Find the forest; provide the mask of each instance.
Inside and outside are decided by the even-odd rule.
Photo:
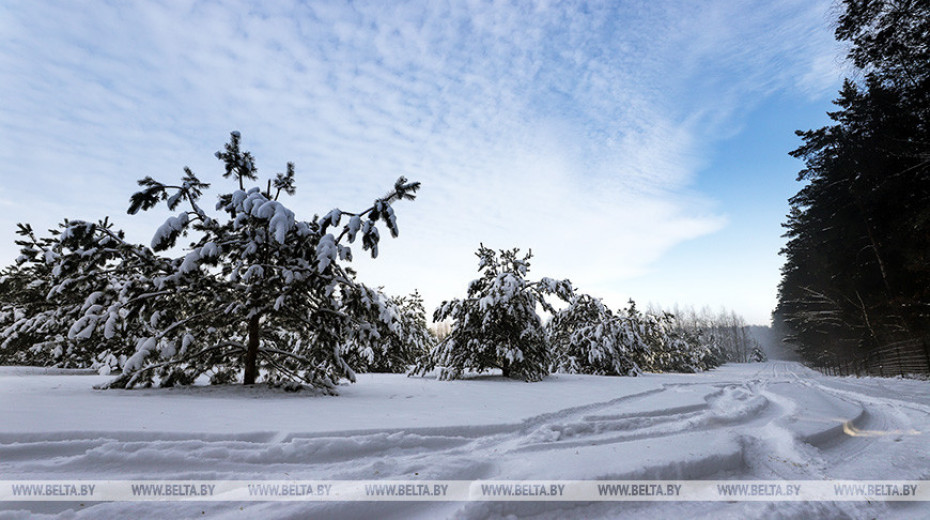
[[[930,3],[915,0],[849,0],[837,23],[836,38],[849,45],[848,59],[855,67],[856,77],[847,78],[835,102],[837,109],[829,114],[831,125],[798,133],[804,143],[791,153],[806,162],[797,179],[805,184],[790,201],[791,209],[785,224],[787,243],[782,252],[785,257],[775,321],[785,325],[787,337],[806,361],[820,367],[843,368],[845,372],[885,374],[887,367],[896,360],[896,372],[928,371],[930,365],[930,198]]]

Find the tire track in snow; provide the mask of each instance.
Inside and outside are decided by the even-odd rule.
[[[575,423],[591,425],[590,433],[601,434],[624,431],[625,435],[618,438],[600,438],[599,443],[613,444],[646,437],[671,435],[688,429],[723,427],[743,419],[736,417],[727,419],[722,415],[728,408],[719,406],[711,413],[714,401],[729,391],[726,384],[671,383],[658,388],[605,401],[543,414],[512,425],[498,425],[484,429],[430,428],[388,432],[301,434],[248,434],[245,439],[211,435],[193,439],[171,438],[156,440],[135,434],[126,439],[112,432],[98,438],[68,439],[68,433],[56,434],[62,440],[34,440],[0,444],[0,470],[5,474],[33,478],[54,478],[69,472],[82,473],[84,478],[151,478],[183,475],[187,478],[230,478],[237,475],[267,475],[271,478],[325,473],[360,478],[367,472],[383,477],[391,475],[406,477],[418,472],[409,469],[428,465],[425,461],[439,457],[462,459],[459,469],[478,477],[475,470],[466,470],[467,460],[476,460],[474,467],[488,468],[487,461],[496,459],[526,444],[525,440],[546,430],[567,432],[566,424]],[[655,403],[663,402],[662,396],[680,392],[682,388],[698,391],[703,403],[683,406],[657,406],[645,409],[636,402],[651,399]],[[580,430],[568,435],[581,443],[590,442]],[[356,471],[341,471],[346,462],[351,462]],[[560,444],[537,448],[564,449]],[[677,394],[665,401],[675,403]],[[459,478],[453,474],[443,478]],[[639,412],[624,411],[638,408]],[[146,434],[158,438],[157,433]]]
[[[733,385],[701,396],[705,403],[609,415],[586,415],[575,421],[547,424],[531,432],[521,440],[525,444],[514,451],[536,451],[602,444],[613,444],[649,438],[660,438],[688,432],[702,431],[751,422],[761,415],[768,403],[763,398],[741,390]]]
[[[882,452],[885,459],[894,464],[898,478],[917,479],[930,479],[930,456],[925,449],[929,435],[927,430],[930,425],[930,406],[883,395],[875,395],[874,389],[864,385],[858,387],[843,379],[822,377],[808,380],[802,380],[801,384],[844,400],[857,403],[864,408],[863,417],[858,421],[848,421],[842,425],[843,434],[822,445],[822,452],[826,467],[830,468],[836,478],[859,478],[872,473],[876,470],[858,462],[861,456],[877,451]]]
[[[111,433],[104,437],[83,439],[39,440],[0,444],[0,471],[38,478],[91,467],[102,477],[118,474],[125,479],[133,475],[145,478],[176,475],[181,467],[186,478],[269,473],[294,475],[318,470],[329,470],[348,461],[375,466],[380,459],[404,460],[414,465],[422,458],[456,456],[492,459],[508,453],[562,449],[591,444],[616,444],[646,438],[655,438],[720,428],[729,428],[754,419],[767,404],[764,399],[737,385],[718,384],[670,383],[658,388],[602,402],[546,413],[513,425],[466,431],[461,435],[453,434],[450,428],[411,429],[404,431],[362,433],[292,434],[249,434],[247,440],[209,436],[203,438],[151,440],[131,435],[125,440]],[[703,402],[684,405],[664,404],[676,402],[682,389],[688,389]]]
[[[820,438],[793,430],[812,396],[829,396],[839,402],[862,407],[859,420],[848,423],[860,431],[886,431],[929,423],[930,406],[850,391],[833,379],[799,373],[793,364],[774,363],[762,366],[748,378],[736,380],[710,374],[701,382],[666,383],[660,388],[544,414],[516,423],[466,427],[445,427],[315,433],[261,433],[241,435],[167,435],[156,441],[160,434],[67,434],[0,436],[0,473],[21,478],[61,478],[62,474],[93,478],[326,478],[330,479],[415,478],[442,479],[547,478],[531,472],[516,476],[519,460],[571,460],[575,453],[589,451],[591,466],[578,468],[584,478],[705,478],[724,471],[745,476],[838,477],[830,468],[854,471],[857,455],[896,441],[886,436],[850,436],[841,426],[855,417],[830,417]],[[656,455],[634,469],[611,470],[609,457],[647,453]],[[694,443],[696,455],[684,461],[662,456],[669,446],[681,446]],[[410,507],[392,506],[399,517],[436,510],[412,503]],[[478,506],[465,504],[452,509],[466,518]],[[514,505],[495,510],[519,514],[531,506]],[[916,447],[911,436],[901,440],[899,453]],[[736,444],[713,444],[709,441],[733,439]]]

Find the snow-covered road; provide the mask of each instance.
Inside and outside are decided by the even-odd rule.
[[[128,391],[90,391],[100,377],[48,374],[13,368],[0,369],[0,470],[3,479],[174,479],[219,480],[271,479],[591,480],[595,479],[930,480],[930,383],[910,380],[829,378],[788,361],[728,366],[703,374],[667,374],[630,378],[554,375],[542,383],[522,384],[491,376],[456,382],[388,375],[364,375],[338,397],[296,395],[261,389],[204,388]],[[597,518],[930,518],[930,503],[802,502],[755,503],[695,502],[586,503],[572,502],[425,502],[284,503],[280,502],[160,503],[35,503],[0,503],[0,516],[31,518],[41,512],[79,518],[172,517],[271,518],[485,518],[490,517]]]

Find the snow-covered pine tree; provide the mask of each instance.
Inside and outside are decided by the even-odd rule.
[[[562,372],[604,375],[635,376],[641,372],[634,359],[644,356],[649,347],[641,336],[644,325],[642,320],[614,313],[598,299],[586,294],[574,296],[569,306],[561,309],[547,325],[549,340],[555,355],[554,370]]]
[[[141,335],[143,331],[138,320],[126,320],[128,310],[107,304],[145,277],[144,272],[165,264],[144,248],[126,243],[122,232],[114,230],[108,219],[95,223],[66,220],[47,237],[38,238],[28,224],[19,224],[21,254],[15,266],[8,269],[5,284],[14,284],[16,292],[4,291],[3,311],[5,325],[0,333],[0,357],[6,362],[73,368],[92,367],[106,374],[131,352],[127,339]],[[91,338],[98,323],[102,324],[103,332]]]
[[[643,322],[643,337],[649,347],[637,361],[644,370],[655,372],[679,372],[692,373],[708,369],[716,365],[714,356],[720,352],[712,348],[713,339],[707,340],[699,333],[692,333],[679,326],[675,316],[666,312],[659,316],[648,314],[642,315],[635,306],[631,299],[630,306],[623,312]]]
[[[348,364],[357,372],[398,373],[406,373],[423,356],[428,353],[435,343],[435,338],[428,328],[422,297],[415,291],[412,295],[400,297],[390,297],[383,308],[394,314],[388,319],[380,319],[372,315],[370,322],[378,328],[369,335],[373,338],[365,344],[353,341],[344,346],[344,355]]]
[[[52,363],[45,352],[37,352],[33,347],[41,341],[41,336],[23,325],[23,321],[29,312],[35,310],[44,303],[46,291],[42,291],[43,281],[34,274],[28,266],[24,268],[17,265],[4,268],[0,275],[0,365],[14,365],[37,364],[45,367]]]
[[[503,376],[526,381],[538,381],[548,375],[551,362],[551,354],[542,320],[537,313],[537,305],[551,313],[556,312],[544,297],[551,294],[567,302],[574,295],[570,281],[544,278],[532,283],[526,279],[531,252],[520,258],[518,249],[500,250],[500,256],[482,244],[478,251],[480,277],[469,284],[466,298],[443,302],[433,315],[435,323],[450,318],[453,323],[450,333],[425,357],[421,360],[411,374],[424,374],[440,366],[439,378],[444,380],[460,378],[466,370],[481,372],[495,368],[502,369]]]
[[[703,370],[708,370],[720,366],[728,361],[728,354],[722,349],[713,336],[707,337],[701,333],[697,333],[693,342],[697,345],[696,349],[701,357],[700,368]]]
[[[187,247],[184,256],[169,260],[166,268],[144,270],[145,281],[123,290],[107,303],[110,313],[90,308],[81,319],[91,335],[109,315],[142,322],[151,330],[136,341],[134,351],[122,365],[123,374],[104,387],[167,386],[190,383],[200,375],[209,374],[213,383],[241,381],[251,385],[261,378],[272,384],[306,384],[331,392],[342,378],[354,380],[354,373],[341,356],[341,346],[353,341],[363,345],[377,337],[369,320],[393,315],[381,294],[356,281],[354,271],[340,263],[351,261],[352,252],[348,244],[360,239],[364,250],[377,257],[381,222],[396,237],[398,233],[392,202],[412,199],[420,184],[399,178],[391,192],[355,214],[334,209],[323,217],[302,222],[278,200],[280,194],[295,194],[293,163],[263,186],[249,186],[259,178],[252,153],[240,149],[240,133],[232,132],[230,142],[216,155],[225,165],[224,177],[232,178],[238,189],[219,196],[218,216],[210,216],[198,203],[207,187],[188,167],[179,185],[165,185],[147,176],[138,182],[144,189],[131,197],[130,215],[165,202],[170,211],[180,211],[157,230],[150,246],[157,252],[173,248],[180,237],[193,233],[197,238]]]

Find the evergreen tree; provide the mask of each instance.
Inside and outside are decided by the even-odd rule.
[[[481,372],[494,368],[501,369],[503,376],[526,381],[539,381],[547,375],[552,358],[544,327],[536,306],[554,314],[554,309],[544,296],[552,295],[568,302],[574,291],[569,281],[546,278],[533,282],[526,280],[531,252],[520,258],[519,249],[501,250],[499,256],[492,250],[481,245],[478,251],[480,277],[469,284],[466,298],[443,302],[434,314],[434,321],[453,320],[451,331],[414,369],[413,374],[423,374],[441,366],[439,377],[444,380],[460,378],[466,370]]]
[[[153,268],[160,262],[152,253],[126,243],[122,232],[114,230],[108,220],[95,223],[66,220],[47,237],[38,238],[28,224],[19,224],[21,253],[16,266],[8,269],[7,284],[12,284],[17,290],[4,291],[5,326],[0,334],[0,356],[7,362],[71,368],[86,367],[97,368],[104,374],[117,367],[131,352],[130,341],[143,333],[144,323],[130,318],[129,310],[105,305],[142,278],[143,266]],[[103,332],[92,338],[98,320],[103,320]]]
[[[370,334],[371,340],[366,343],[352,342],[344,346],[345,356],[349,365],[358,372],[405,373],[421,358],[426,355],[436,342],[435,338],[428,328],[422,297],[417,292],[405,297],[394,297],[389,299],[390,306],[385,308],[395,313],[390,316],[382,317],[371,316],[369,321],[377,329]]]
[[[335,209],[322,217],[302,222],[278,200],[280,194],[295,194],[293,163],[262,187],[249,185],[259,179],[253,155],[240,149],[239,132],[233,132],[225,150],[215,154],[225,165],[224,177],[232,178],[239,189],[220,195],[216,208],[221,214],[213,217],[198,204],[208,186],[187,167],[179,185],[165,185],[148,176],[138,182],[143,189],[131,197],[129,214],[165,203],[170,211],[179,211],[156,231],[150,248],[126,244],[107,224],[69,223],[61,234],[47,242],[32,240],[29,262],[51,272],[51,295],[68,294],[66,307],[56,300],[48,302],[55,319],[36,320],[58,324],[71,322],[67,339],[86,345],[91,353],[116,352],[122,374],[105,387],[189,384],[201,375],[208,375],[215,384],[240,380],[251,385],[261,378],[272,384],[306,384],[332,392],[342,378],[354,380],[354,372],[341,356],[344,344],[366,345],[378,339],[379,320],[393,328],[392,317],[400,314],[388,298],[358,282],[353,270],[341,264],[352,260],[350,244],[360,238],[363,249],[377,257],[381,223],[396,237],[398,230],[392,202],[413,198],[420,184],[398,179],[392,191],[361,212],[351,213]],[[154,254],[174,248],[180,236],[195,235],[182,257],[170,258]],[[108,342],[122,345],[122,349],[101,349]]]
[[[640,324],[641,337],[648,347],[637,353],[636,360],[638,364],[642,369],[652,372],[694,372],[700,370],[693,361],[694,356],[692,352],[697,346],[693,335],[677,330],[674,316],[666,312],[660,316],[650,315],[642,315],[637,309],[634,302],[630,300],[630,306],[625,310],[625,314]]]
[[[680,372],[691,373],[711,369],[727,361],[726,353],[717,340],[713,331],[719,327],[718,320],[709,314],[705,314],[705,319],[697,320],[693,312],[695,320],[687,324],[680,316],[667,312],[641,314],[631,299],[630,305],[623,313],[640,323],[641,336],[649,348],[638,352],[637,363],[645,370],[655,372]]]
[[[45,301],[44,294],[41,289],[41,280],[37,279],[27,270],[12,265],[0,272],[0,365],[19,365],[28,364],[34,360],[38,364],[46,366],[55,362],[42,354],[47,353],[42,349],[33,347],[44,338],[31,327],[23,327],[23,319]]]
[[[815,362],[861,356],[891,341],[928,336],[930,295],[930,161],[930,3],[911,0],[846,0],[836,33],[838,39],[852,43],[848,58],[865,74],[861,81],[846,80],[836,103],[839,109],[829,114],[835,124],[822,128],[798,133],[805,143],[791,154],[806,161],[798,178],[807,183],[792,200],[787,224],[785,258],[777,312],[789,330],[787,340],[798,345],[803,358]]]
[[[586,294],[574,296],[569,305],[557,313],[547,325],[549,339],[555,354],[554,369],[561,372],[603,375],[634,376],[639,374],[640,370],[634,359],[638,357],[642,358],[649,347],[642,338],[643,322],[632,317],[615,314],[600,301]]]

